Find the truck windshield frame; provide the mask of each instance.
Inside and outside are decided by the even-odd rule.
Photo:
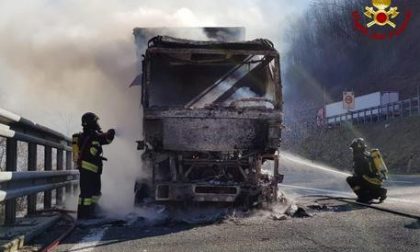
[[[147,49],[143,63],[143,82],[142,101],[144,108],[166,108],[180,107],[188,109],[200,109],[212,107],[219,107],[223,108],[238,107],[280,109],[282,99],[281,95],[280,64],[279,53],[274,50],[237,50],[190,48],[163,48],[154,47]]]

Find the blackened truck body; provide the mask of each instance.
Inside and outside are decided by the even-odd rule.
[[[146,179],[136,182],[136,201],[141,202],[147,197],[160,202],[241,202],[252,205],[274,200],[277,193],[277,183],[282,181],[278,165],[278,150],[280,143],[282,123],[282,89],[280,75],[279,55],[270,41],[262,39],[240,42],[196,41],[177,39],[170,37],[158,36],[151,39],[145,52],[142,64],[142,103],[144,111],[143,128],[144,138],[139,144],[139,148],[144,150],[142,156],[144,169],[147,174]],[[274,160],[274,173],[270,175],[262,172],[261,165],[268,160]]]

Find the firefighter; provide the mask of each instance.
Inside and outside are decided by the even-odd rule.
[[[371,203],[373,199],[379,199],[380,203],[384,201],[386,197],[387,190],[383,186],[383,182],[386,178],[386,174],[382,174],[378,169],[378,165],[376,165],[375,161],[370,152],[367,151],[367,146],[363,138],[356,138],[351,143],[350,147],[353,152],[353,165],[354,171],[353,176],[347,177],[347,182],[358,197],[357,201],[364,203]],[[378,154],[380,152],[377,150],[371,150]]]
[[[113,140],[115,135],[115,130],[111,129],[104,133],[102,131],[98,121],[99,119],[97,115],[89,111],[82,116],[82,120],[83,132],[74,134],[73,137],[73,159],[77,164],[80,174],[80,191],[78,207],[78,219],[85,219],[95,217],[95,208],[101,195],[101,177],[103,164],[103,160],[107,160],[101,155],[103,154],[102,145],[110,144]]]

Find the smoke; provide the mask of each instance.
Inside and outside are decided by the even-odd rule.
[[[12,111],[37,122],[69,135],[80,130],[80,116],[87,111],[92,111],[100,115],[100,123],[105,130],[112,127],[117,128],[117,138],[104,152],[109,161],[105,164],[103,178],[103,198],[101,203],[107,209],[122,212],[129,212],[133,202],[133,180],[141,174],[140,154],[136,149],[135,141],[141,137],[140,91],[138,87],[127,88],[138,72],[136,52],[132,31],[133,27],[244,26],[247,30],[247,38],[267,37],[276,42],[278,48],[282,49],[281,39],[282,33],[303,9],[308,0],[290,1],[233,0],[229,1],[194,1],[190,0],[176,1],[142,1],[141,5],[132,0],[90,1],[81,0],[65,1],[33,0],[24,2],[0,1],[0,89],[0,107]],[[180,34],[180,36],[197,39],[198,34]]]

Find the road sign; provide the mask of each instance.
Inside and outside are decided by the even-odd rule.
[[[355,108],[355,97],[354,92],[345,91],[344,93],[343,91],[343,109],[350,110]]]

